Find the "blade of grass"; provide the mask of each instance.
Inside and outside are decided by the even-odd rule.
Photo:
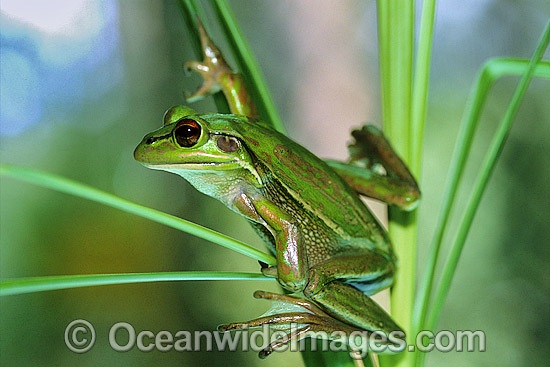
[[[452,245],[450,253],[443,269],[443,275],[436,293],[433,307],[428,315],[428,321],[426,325],[431,331],[434,328],[441,312],[442,307],[449,290],[451,282],[467,236],[485,189],[510,131],[512,123],[519,109],[522,100],[532,79],[536,66],[541,59],[550,41],[550,22],[548,22],[526,71],[523,75],[515,91],[511,101],[492,141],[487,154],[482,164],[479,175],[475,183],[464,214],[460,222],[459,228],[455,240]]]
[[[194,271],[192,272],[163,272],[141,273],[103,274],[74,275],[35,277],[4,280],[0,281],[0,296],[5,296],[46,291],[64,289],[94,286],[150,282],[181,281],[246,280],[275,280],[275,278],[267,277],[260,273],[228,272],[206,271]]]
[[[69,194],[93,201],[133,214],[143,217],[179,230],[184,231],[255,259],[271,265],[275,265],[276,261],[274,257],[256,249],[242,242],[225,235],[185,220],[144,206],[116,196],[92,187],[63,177],[29,168],[9,165],[0,165],[0,175],[7,176],[21,180],[40,186]]]
[[[471,94],[457,140],[457,145],[451,163],[442,203],[429,252],[426,268],[419,286],[418,296],[413,317],[413,332],[418,332],[423,328],[430,296],[432,290],[436,266],[442,242],[456,197],[457,190],[469,155],[474,134],[478,126],[479,119],[490,90],[498,79],[509,76],[519,76],[527,70],[529,60],[507,59],[492,59],[486,63],[478,75]],[[550,78],[550,62],[539,62],[534,71],[534,76],[541,78]]]
[[[422,150],[426,116],[430,67],[434,25],[436,0],[424,0],[422,3],[422,10],[420,24],[420,29],[418,45],[415,60],[411,111],[410,136],[411,158],[409,168],[418,181],[420,181]]]
[[[240,69],[253,96],[262,117],[277,130],[282,133],[285,133],[285,129],[276,108],[268,88],[261,71],[251,50],[238,25],[230,8],[225,0],[213,0],[218,17],[224,29],[232,48]]]
[[[510,128],[511,122],[519,107],[519,103],[529,83],[528,72],[532,73],[530,77],[550,78],[550,62],[534,62],[540,49],[545,37],[543,36],[531,61],[510,59],[494,59],[486,63],[479,75],[472,94],[453,156],[443,202],[431,247],[427,268],[419,288],[419,294],[413,319],[415,332],[425,329],[433,330],[437,321],[447,294],[469,229],[487,183]],[[496,133],[473,190],[448,259],[444,267],[444,271],[427,324],[424,324],[429,300],[433,285],[433,278],[442,240],[456,195],[456,191],[468,156],[474,132],[478,124],[480,114],[489,90],[497,79],[505,76],[521,74],[525,77],[520,82],[506,113]],[[420,354],[417,365],[422,365],[425,354]]]

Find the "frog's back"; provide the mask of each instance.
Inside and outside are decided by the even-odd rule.
[[[311,233],[327,230],[331,233],[323,233],[330,241],[340,241],[339,250],[349,246],[355,248],[360,247],[377,248],[387,253],[391,253],[386,233],[356,193],[344,182],[342,178],[323,161],[308,150],[285,136],[262,124],[255,124],[237,121],[231,129],[240,133],[241,137],[251,149],[251,154],[265,170],[270,170],[262,176],[268,178],[265,183],[267,194],[273,202],[287,194],[293,199],[280,205],[304,206],[302,211],[294,209],[297,215],[302,214],[301,220],[305,230]]]

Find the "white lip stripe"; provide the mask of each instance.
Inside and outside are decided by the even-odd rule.
[[[169,170],[202,169],[229,164],[238,162],[234,160],[230,161],[215,163],[203,163],[197,164],[191,163],[169,164],[163,164],[143,163],[147,168],[161,170]]]

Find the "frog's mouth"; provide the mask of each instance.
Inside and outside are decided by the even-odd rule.
[[[236,157],[228,155],[217,155],[199,151],[196,152],[184,153],[179,154],[175,160],[182,160],[178,162],[156,162],[145,159],[139,161],[148,168],[160,170],[208,170],[229,169],[235,167],[240,166],[239,161]]]
[[[173,155],[165,151],[155,151],[148,145],[141,144],[134,150],[134,158],[146,167],[151,169],[166,170],[178,169],[181,170],[187,170],[216,169],[216,167],[227,167],[231,165],[239,165],[239,159],[234,156],[227,154],[213,154],[202,151],[187,152]]]
[[[155,163],[151,163],[141,162],[144,166],[151,169],[162,170],[210,170],[214,169],[217,167],[224,167],[232,164],[234,165],[238,165],[238,161],[234,159],[230,161],[212,162],[202,162],[198,163],[194,162],[178,163],[169,164],[161,163],[163,164]]]

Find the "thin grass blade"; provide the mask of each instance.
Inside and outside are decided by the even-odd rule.
[[[426,0],[422,2],[422,10],[418,45],[415,57],[415,62],[412,97],[410,132],[411,159],[409,167],[411,171],[418,181],[420,181],[421,166],[423,139],[424,134],[428,96],[428,90],[434,25],[435,21],[435,14],[436,0]]]
[[[443,275],[436,293],[433,307],[428,315],[426,327],[430,330],[434,328],[440,314],[459,260],[465,241],[479,205],[485,189],[511,129],[512,122],[517,114],[522,100],[533,77],[537,65],[541,59],[550,41],[550,23],[549,21],[535,51],[527,69],[523,75],[515,91],[511,101],[492,141],[487,154],[480,169],[480,174],[476,180],[464,214],[460,222],[459,229],[456,237],[451,247],[450,253],[446,263],[443,269]]]
[[[457,140],[457,144],[452,158],[442,203],[430,248],[429,255],[424,273],[420,283],[413,318],[413,329],[415,333],[419,331],[424,323],[428,305],[433,286],[436,266],[439,256],[442,241],[448,226],[448,222],[456,197],[457,190],[462,178],[465,166],[469,156],[471,146],[483,107],[493,85],[498,79],[509,76],[519,76],[527,70],[530,60],[521,59],[491,59],[484,66],[478,75],[468,102],[463,121]],[[540,78],[550,78],[550,62],[543,61],[536,65],[533,76]]]
[[[0,296],[6,296],[54,290],[75,288],[93,286],[153,282],[178,281],[195,281],[242,280],[275,280],[275,278],[267,277],[259,273],[229,272],[203,271],[197,271],[193,272],[163,272],[141,273],[99,274],[35,277],[4,280],[0,281]]]
[[[137,215],[182,231],[189,233],[250,257],[271,265],[275,265],[276,261],[274,257],[256,249],[242,242],[220,233],[171,215],[152,209],[78,182],[52,174],[29,168],[9,165],[0,165],[0,175],[7,176],[40,186],[72,195],[93,201],[133,214]]]

